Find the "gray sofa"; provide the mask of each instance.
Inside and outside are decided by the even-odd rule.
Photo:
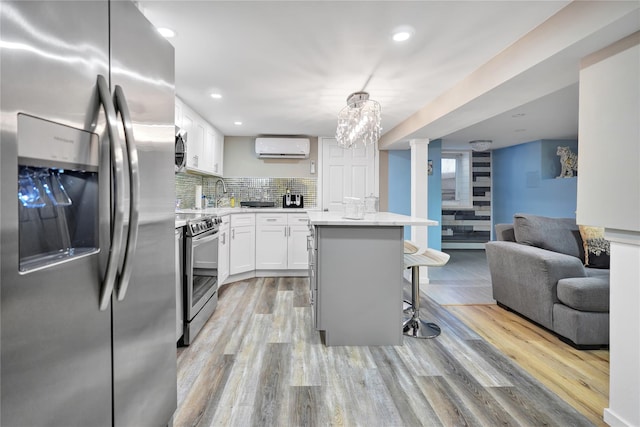
[[[552,218],[516,213],[513,224],[496,224],[496,240],[486,243],[486,252],[490,270],[494,298],[500,306],[512,310],[554,332],[566,341],[578,348],[595,348],[609,345],[609,270],[584,267],[584,249],[578,226],[573,218]]]

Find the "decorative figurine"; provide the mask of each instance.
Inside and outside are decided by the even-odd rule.
[[[563,147],[559,146],[557,149],[557,155],[560,156],[561,167],[562,167],[560,175],[556,178],[568,178],[574,176],[574,171],[578,172],[577,171],[578,163],[578,155],[572,152],[568,146]]]

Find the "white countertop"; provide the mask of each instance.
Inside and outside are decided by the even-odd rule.
[[[345,215],[341,212],[309,211],[308,213],[311,225],[350,226],[402,226],[406,225],[417,226],[437,226],[439,222],[429,219],[404,215],[388,212],[382,212],[365,214],[364,219],[347,219],[342,216]]]
[[[187,220],[196,218],[207,215],[211,215],[222,216],[230,214],[255,213],[308,213],[312,225],[338,225],[361,226],[402,226],[406,225],[417,226],[437,226],[438,222],[430,219],[404,215],[387,212],[380,212],[373,214],[365,214],[364,219],[349,219],[343,218],[343,212],[324,212],[316,208],[303,209],[295,208],[234,208],[225,207],[221,208],[185,209],[176,210],[175,228],[182,227],[186,225]]]
[[[249,208],[239,207],[235,208],[225,207],[219,208],[187,209],[179,209],[175,211],[176,213],[175,227],[178,228],[186,225],[187,220],[196,218],[207,215],[223,216],[230,214],[255,213],[303,213],[316,210],[319,208],[283,208],[279,207],[267,208]]]

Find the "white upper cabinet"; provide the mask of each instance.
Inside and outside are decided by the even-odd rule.
[[[177,126],[187,133],[187,159],[186,166],[187,170],[198,173],[208,175],[222,176],[223,170],[223,152],[224,136],[214,127],[178,98],[176,98],[175,107],[175,121]]]
[[[224,135],[220,132],[214,128],[214,158],[213,169],[215,174],[222,176],[223,174],[223,168],[224,146]]]
[[[206,157],[210,163],[208,164],[208,168],[214,175],[223,176],[223,155],[224,135],[212,126],[207,129],[207,134],[205,148]]]

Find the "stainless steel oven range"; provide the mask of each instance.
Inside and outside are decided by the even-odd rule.
[[[186,227],[185,250],[185,289],[184,300],[185,326],[183,340],[184,345],[189,345],[194,339],[216,308],[218,297],[218,231],[220,218],[209,216],[188,220]]]

